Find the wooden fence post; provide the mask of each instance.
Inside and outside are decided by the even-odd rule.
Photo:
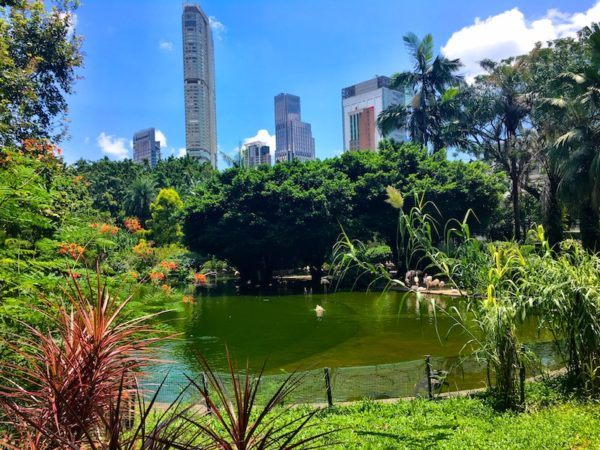
[[[520,381],[520,404],[523,408],[525,404],[525,384],[526,374],[524,360],[525,347],[526,346],[522,345],[520,351],[519,375]]]
[[[327,398],[328,406],[331,407],[333,406],[332,393],[331,384],[330,373],[330,369],[328,368],[324,368],[324,376],[326,392]]]
[[[209,400],[209,391],[207,378],[205,372],[201,372],[202,386],[203,391],[205,396],[205,403],[207,411],[207,413],[211,414],[211,408]]]
[[[425,369],[426,373],[427,381],[428,396],[429,400],[433,400],[433,396],[432,379],[432,371],[430,359],[430,355],[426,355],[425,358],[425,362],[426,366]]]

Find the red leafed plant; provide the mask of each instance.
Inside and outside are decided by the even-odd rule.
[[[45,332],[29,327],[30,336],[23,342],[8,344],[24,363],[20,364],[0,362],[0,409],[13,429],[11,433],[19,443],[19,448],[42,449],[65,448],[79,448],[82,441],[94,441],[92,434],[98,433],[102,426],[102,420],[116,403],[116,397],[134,399],[136,371],[148,362],[146,349],[157,338],[141,338],[150,331],[144,324],[148,317],[125,321],[121,316],[129,298],[120,300],[118,291],[112,296],[106,285],[101,284],[101,273],[97,270],[95,283],[88,277],[84,283],[72,276],[62,304],[53,304],[46,300],[50,310],[43,312],[52,320],[54,332]]]

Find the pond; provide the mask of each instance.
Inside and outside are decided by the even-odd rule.
[[[214,289],[204,290],[196,296],[195,303],[163,317],[181,333],[181,341],[164,346],[162,357],[171,361],[161,367],[170,366],[174,372],[198,372],[196,353],[201,352],[216,370],[226,370],[225,345],[243,366],[247,360],[251,368],[259,369],[266,361],[266,374],[277,374],[321,368],[354,368],[355,372],[369,373],[368,365],[374,372],[388,366],[390,371],[399,371],[393,364],[404,364],[402,371],[413,372],[409,388],[415,388],[414,372],[422,376],[424,355],[432,355],[435,368],[452,371],[449,381],[451,390],[483,386],[484,376],[482,368],[472,362],[460,370],[456,370],[462,350],[469,337],[444,310],[454,306],[461,307],[461,300],[438,296],[419,298],[413,293],[396,292],[366,292],[302,293],[276,292],[248,295],[237,294],[230,283]],[[555,362],[547,337],[539,336],[536,321],[530,318],[519,330],[521,339],[533,346],[547,366]],[[317,305],[323,308],[322,315],[316,312]]]

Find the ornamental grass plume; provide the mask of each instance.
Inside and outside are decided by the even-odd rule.
[[[387,186],[386,189],[387,197],[386,202],[396,209],[402,209],[404,203],[404,199],[400,191],[396,188],[392,186]]]
[[[146,337],[152,330],[144,324],[150,316],[129,320],[122,319],[123,310],[131,298],[120,299],[119,292],[113,294],[102,281],[102,276],[97,264],[96,280],[91,281],[89,275],[83,282],[71,275],[62,303],[54,303],[44,300],[48,309],[40,312],[46,315],[52,324],[50,332],[27,326],[30,337],[6,344],[23,363],[0,360],[0,409],[14,441],[20,443],[16,448],[44,449],[65,448],[80,448],[83,441],[93,441],[103,426],[103,420],[117,404],[124,408],[131,406],[117,401],[117,397],[134,400],[136,392],[136,376],[148,361],[147,349],[158,337]]]

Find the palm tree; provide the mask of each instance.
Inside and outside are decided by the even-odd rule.
[[[413,70],[394,74],[391,83],[390,88],[403,91],[412,91],[413,97],[410,105],[393,105],[382,111],[378,117],[377,122],[382,134],[387,135],[392,131],[407,126],[411,140],[425,146],[431,145],[434,153],[445,146],[451,144],[445,132],[446,123],[452,116],[453,112],[452,101],[458,92],[457,87],[462,83],[462,77],[456,74],[462,65],[459,59],[450,60],[440,55],[434,56],[432,35],[428,34],[421,41],[413,32],[402,37],[414,63]]]
[[[460,130],[461,137],[460,144],[462,148],[482,157],[493,166],[505,172],[510,180],[510,196],[513,212],[513,237],[519,241],[522,235],[521,222],[521,188],[533,166],[534,159],[530,149],[523,138],[528,128],[530,108],[526,100],[526,89],[523,79],[522,60],[518,58],[505,60],[499,63],[488,60],[481,62],[482,67],[487,73],[476,78],[476,83],[461,93]]]
[[[150,205],[154,199],[156,194],[156,186],[154,182],[150,177],[143,176],[133,181],[126,194],[125,201],[125,208],[127,215],[137,217],[143,225],[150,217]]]
[[[552,155],[559,165],[563,176],[559,186],[559,193],[571,207],[578,213],[582,243],[585,248],[595,251],[600,250],[599,208],[600,204],[600,26],[596,23],[590,28],[584,29],[580,36],[588,53],[580,70],[569,71],[559,76],[559,96],[551,100],[551,104],[562,111],[563,122],[568,130],[556,139]]]

